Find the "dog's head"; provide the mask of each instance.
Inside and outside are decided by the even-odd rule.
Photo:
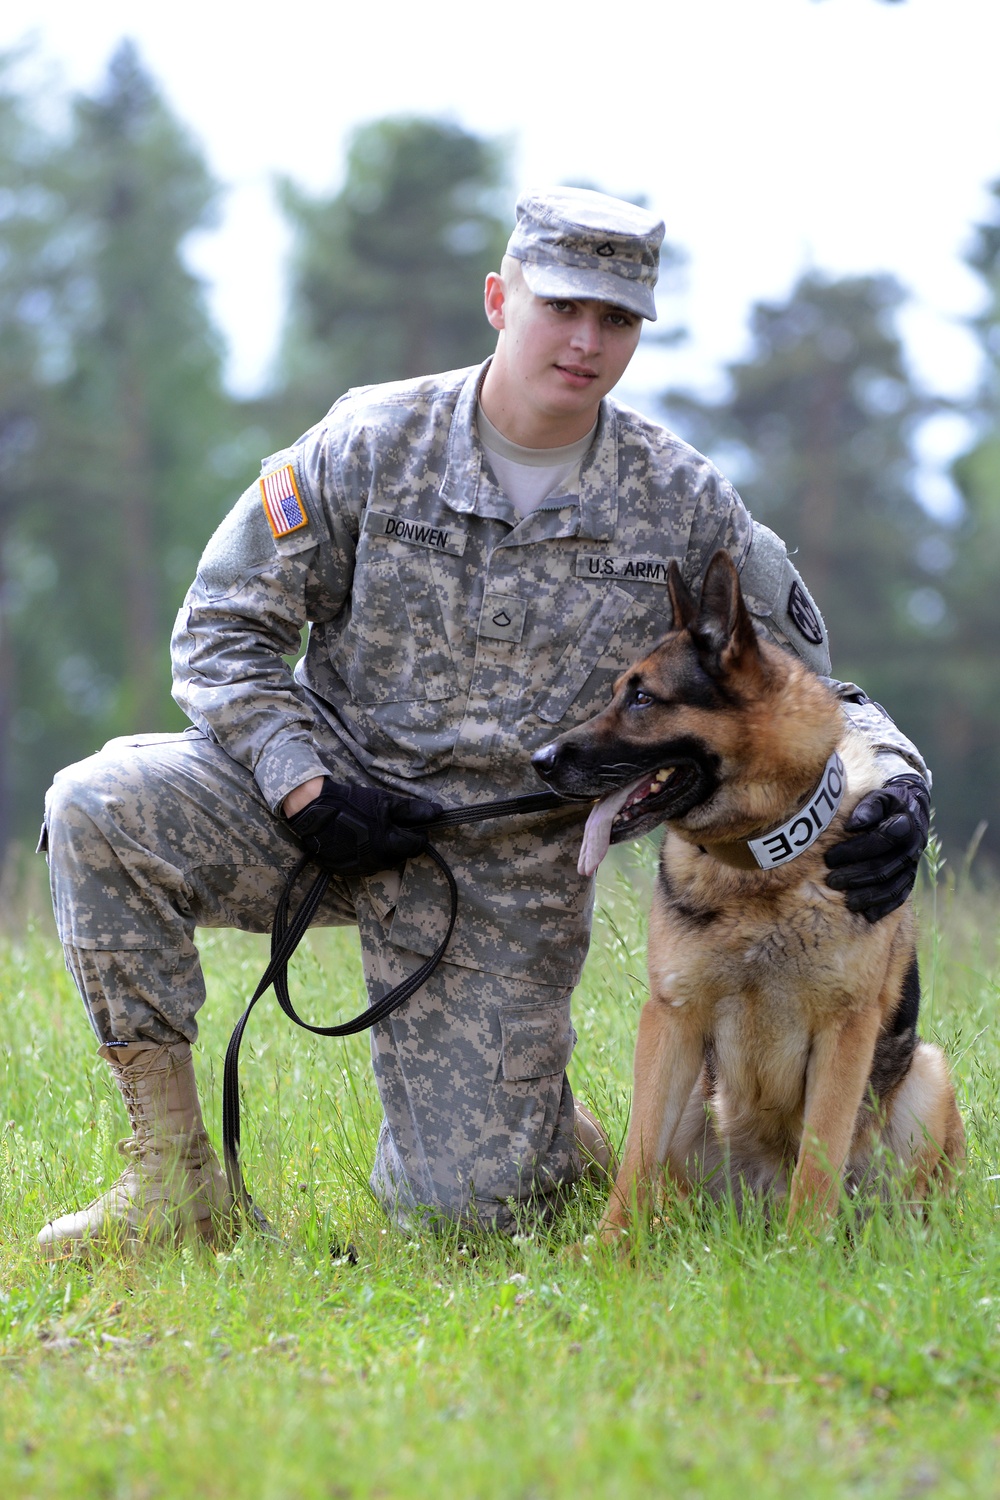
[[[634,838],[667,821],[695,833],[723,822],[730,837],[741,838],[776,816],[768,790],[779,782],[783,793],[805,791],[837,740],[840,724],[836,701],[794,657],[758,638],[742,596],[737,571],[728,553],[719,550],[711,560],[697,601],[672,562],[668,581],[675,628],[617,680],[612,701],[604,711],[537,751],[532,758],[537,773],[559,793],[577,799],[607,799],[611,842]]]

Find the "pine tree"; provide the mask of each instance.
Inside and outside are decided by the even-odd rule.
[[[182,726],[183,720],[169,698],[169,627],[207,537],[233,497],[213,465],[237,421],[221,387],[219,340],[210,328],[200,287],[183,263],[183,241],[210,216],[215,191],[198,153],[155,89],[128,42],[116,52],[100,92],[75,102],[69,139],[51,147],[43,167],[47,191],[60,201],[52,242],[67,261],[65,315],[59,323],[61,364],[43,391],[28,477],[29,504],[19,517],[16,539],[24,573],[39,584],[10,620],[20,666],[19,711],[25,729],[16,756],[14,790],[26,826],[54,769],[96,748],[109,734]]]
[[[954,626],[949,642],[949,660],[942,687],[948,731],[939,781],[946,774],[962,787],[962,827],[967,839],[982,819],[987,825],[985,845],[995,858],[1000,858],[1000,616],[997,609],[997,580],[1000,575],[1000,180],[992,186],[992,218],[979,226],[968,260],[983,282],[986,298],[982,312],[971,322],[983,354],[983,377],[971,414],[978,425],[979,439],[955,466],[955,477],[966,508],[953,542],[954,561],[940,583]]]
[[[18,79],[21,57],[9,53],[0,58],[0,862],[17,820],[15,810],[19,781],[19,746],[34,739],[41,725],[40,713],[24,699],[29,677],[23,657],[23,633],[17,628],[55,576],[50,557],[29,542],[32,513],[39,500],[35,479],[40,453],[44,450],[47,410],[52,386],[65,370],[68,314],[72,305],[71,248],[61,232],[63,205],[47,171],[51,143],[35,123]]]
[[[962,536],[929,516],[916,499],[912,439],[918,425],[942,405],[913,387],[894,322],[905,295],[895,280],[881,275],[833,280],[814,273],[803,277],[784,304],[760,304],[752,312],[750,353],[729,367],[729,398],[712,404],[673,393],[666,399],[682,431],[731,472],[752,512],[784,537],[827,619],[835,674],[859,682],[918,744],[935,773],[934,798],[939,830],[951,850],[964,848],[986,806],[972,746],[980,737],[968,717],[963,679],[980,671],[966,637],[970,606],[953,560]],[[997,702],[992,671],[981,679]],[[991,650],[994,630],[983,635],[983,651]],[[1000,793],[986,793],[1000,811]]]
[[[340,394],[353,385],[403,378],[471,364],[487,356],[494,339],[481,309],[485,274],[498,268],[509,231],[503,203],[504,159],[501,147],[445,122],[416,118],[383,119],[360,127],[350,144],[345,185],[332,199],[311,199],[286,181],[282,199],[295,231],[289,320],[281,361],[283,423],[286,442],[295,428],[314,422]]]

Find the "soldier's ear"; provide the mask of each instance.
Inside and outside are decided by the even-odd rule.
[[[507,293],[503,278],[500,273],[492,272],[487,275],[484,294],[484,303],[487,320],[495,330],[502,331],[505,326],[506,301]]]

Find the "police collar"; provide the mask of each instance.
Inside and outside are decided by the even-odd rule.
[[[775,869],[790,863],[811,847],[828,827],[839,809],[846,789],[846,773],[840,754],[835,749],[828,758],[818,784],[795,812],[784,822],[746,840],[699,844],[701,851],[733,868],[750,871]]]

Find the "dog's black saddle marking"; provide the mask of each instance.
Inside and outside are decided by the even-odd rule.
[[[899,1005],[890,1024],[893,1034],[900,1034],[911,1028],[916,1031],[919,1016],[920,998],[920,981],[917,957],[914,955],[903,981]]]
[[[869,1094],[878,1102],[884,1101],[901,1082],[909,1071],[918,1040],[917,1027],[920,999],[920,983],[917,959],[914,954],[903,982],[900,1002],[886,1029],[881,1032],[875,1046],[869,1082]]]

